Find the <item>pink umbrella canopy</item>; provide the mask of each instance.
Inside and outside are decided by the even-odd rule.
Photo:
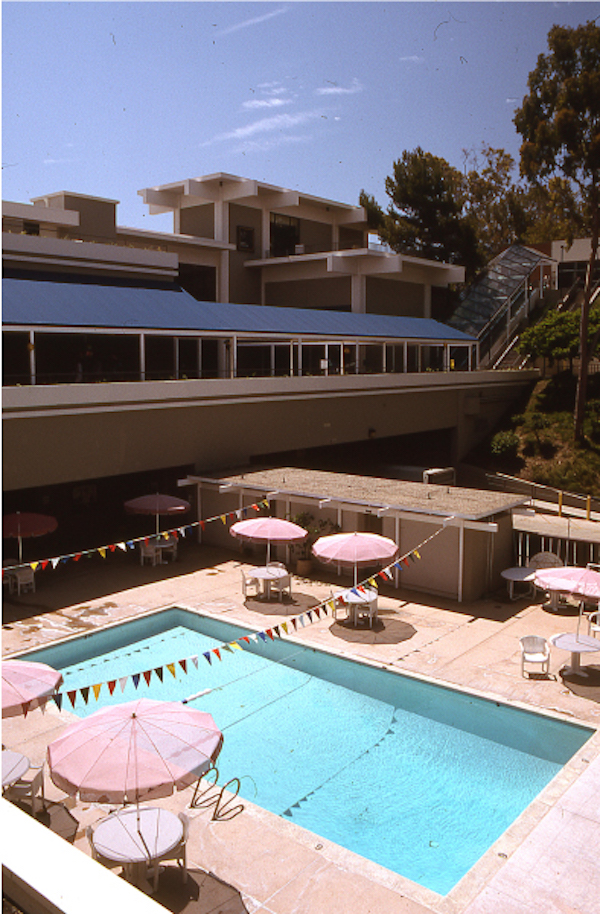
[[[159,532],[159,516],[175,515],[185,513],[190,510],[191,506],[188,501],[169,495],[156,493],[139,497],[126,501],[124,504],[127,513],[146,515],[154,515],[156,518],[156,532]]]
[[[535,582],[539,587],[570,594],[581,598],[579,616],[577,628],[577,636],[579,632],[585,599],[596,601],[600,602],[600,574],[592,569],[565,566],[551,569],[539,569],[535,575]]]
[[[21,512],[17,512],[3,517],[3,538],[17,538],[19,545],[19,560],[22,561],[22,542],[23,538],[38,537],[52,532],[57,529],[58,524],[57,519],[52,516],[34,513]]]
[[[376,534],[364,532],[354,532],[350,533],[338,533],[318,538],[312,548],[312,552],[320,561],[353,567],[356,585],[358,568],[391,562],[398,556],[398,546],[394,541],[386,537]]]
[[[63,678],[60,672],[45,664],[31,661],[15,660],[7,660],[2,662],[1,674],[2,680],[2,717],[6,718],[20,715],[45,704],[48,699],[62,683]]]
[[[300,526],[284,519],[273,517],[259,517],[236,522],[230,527],[230,532],[234,537],[260,543],[267,543],[267,561],[269,560],[270,548],[270,543],[295,543],[303,541],[308,535],[308,531]]]
[[[167,796],[192,784],[213,765],[222,747],[223,737],[211,715],[181,703],[140,699],[135,701],[108,707],[70,725],[47,749],[47,759],[51,778],[55,785],[70,795],[79,794],[81,801],[115,803],[138,802]]]

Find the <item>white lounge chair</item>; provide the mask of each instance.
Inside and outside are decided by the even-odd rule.
[[[12,594],[17,593],[17,595],[28,591],[35,592],[35,575],[33,569],[28,566],[22,566],[7,572],[9,591]]]
[[[522,676],[525,677],[525,664],[538,664],[541,668],[542,673],[548,674],[549,670],[550,652],[550,647],[548,641],[540,636],[531,635],[520,638],[521,650],[521,668]]]

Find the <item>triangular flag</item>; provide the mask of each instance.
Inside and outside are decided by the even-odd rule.
[[[232,653],[232,647],[229,645],[231,644],[223,644],[222,647],[222,649]]]
[[[238,640],[242,640],[248,643],[249,645],[250,641],[250,640],[248,636],[240,636],[242,637]]]
[[[67,692],[67,694],[71,703],[73,708],[75,706],[76,694],[76,690],[72,690]]]
[[[240,644],[236,641],[232,642],[231,641],[230,647],[236,650],[243,650],[243,649]]]
[[[35,572],[39,564],[37,561],[35,562],[30,563],[30,568]]]
[[[206,658],[210,665],[212,665],[212,660],[210,652],[206,652],[202,655]]]
[[[106,547],[99,547],[97,551],[98,551],[101,556],[105,559],[106,557]]]
[[[275,640],[274,639],[273,631],[270,629],[268,629],[267,628],[266,633],[271,640]]]
[[[416,550],[414,550],[414,555],[419,559],[421,559],[421,557],[420,553]]]
[[[314,610],[315,614],[316,614],[318,619],[320,619],[320,609],[317,607],[315,607]]]
[[[26,718],[28,712],[30,707],[31,702],[27,701],[22,704],[22,708],[23,716]]]
[[[126,676],[124,677],[120,677],[119,679],[119,683],[121,690],[122,694],[123,693],[128,679],[130,677]],[[135,675],[133,676],[134,684],[135,688],[137,688],[137,684],[135,681],[136,677]],[[139,683],[139,674],[136,674],[138,683]]]
[[[265,633],[263,632],[259,632],[258,634],[258,638],[259,636],[263,642],[266,642],[267,638]]]
[[[112,696],[116,686],[116,680],[110,680],[112,681],[108,681],[107,686],[108,686],[109,694]]]
[[[143,675],[147,685],[149,685],[152,673],[151,669],[143,672]]]
[[[291,621],[295,632],[297,629],[297,619],[295,618],[294,617]]]
[[[60,711],[62,707],[62,703],[63,697],[62,693],[55,693],[52,697],[55,702],[56,705],[59,710]]]
[[[220,661],[222,660],[219,648],[215,648],[214,650],[213,648],[213,653],[215,653]]]
[[[51,559],[51,562],[54,570],[57,566],[60,562],[60,558],[58,557],[56,557]]]
[[[278,624],[276,627],[275,625],[273,630],[277,636],[277,637],[281,637],[280,632]]]
[[[192,655],[192,657],[190,658],[196,669],[198,669],[198,655]]]
[[[127,546],[125,542],[121,542],[116,545],[123,551],[125,551],[127,550]]]
[[[89,687],[84,687],[80,689],[80,691],[82,696],[85,704],[87,705],[89,696]]]
[[[96,701],[97,700],[100,693],[102,687],[102,683],[98,683],[100,684],[94,684],[92,687]]]
[[[286,622],[285,622],[281,624],[281,626],[287,636],[288,632],[288,627]]]
[[[185,673],[187,674],[187,662],[186,658],[179,660],[179,664]]]
[[[167,666],[166,667],[175,679],[176,677],[175,664],[173,663],[169,663],[165,665]]]

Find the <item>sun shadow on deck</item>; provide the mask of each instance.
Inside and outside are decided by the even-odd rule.
[[[397,644],[411,639],[418,631],[413,626],[391,613],[379,610],[378,618],[374,622],[372,628],[365,624],[354,626],[347,620],[336,621],[330,626],[330,630],[333,635],[349,642],[385,644]]]
[[[213,912],[227,912],[227,914],[248,914],[248,910],[238,890],[210,873],[197,869],[188,869],[188,878],[185,884],[182,879],[181,874],[177,867],[169,866],[160,873],[158,891],[151,897],[173,914],[213,914]]]

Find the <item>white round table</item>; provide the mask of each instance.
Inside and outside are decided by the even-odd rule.
[[[590,653],[600,651],[600,640],[594,638],[588,635],[572,633],[562,633],[551,637],[551,643],[557,648],[571,652],[571,665],[563,668],[563,673],[575,675],[586,675],[580,664],[581,653]]]
[[[126,872],[127,877],[139,887],[147,891],[148,887],[145,877],[146,867],[176,847],[183,837],[183,824],[177,815],[166,809],[155,807],[139,807],[131,806],[118,811],[103,819],[95,828],[93,834],[93,845],[100,855],[123,866]]]
[[[515,596],[514,589],[515,583],[526,583],[530,585],[530,591],[534,591],[535,569],[515,566],[502,571],[501,575],[507,582],[509,598],[512,600],[518,599],[520,595]]]
[[[8,749],[2,749],[2,788],[10,786],[20,779],[26,774],[30,767],[30,760],[24,754]]]
[[[272,565],[268,565],[251,568],[248,572],[248,577],[256,578],[262,582],[263,590],[263,594],[266,599],[270,599],[271,593],[271,584],[289,575],[287,569]]]
[[[377,620],[377,605],[378,591],[368,588],[363,588],[363,590],[358,590],[350,589],[334,594],[334,599],[350,606],[350,619],[352,625],[357,625],[359,617],[367,611],[369,615],[369,626],[372,627],[373,619]]]

